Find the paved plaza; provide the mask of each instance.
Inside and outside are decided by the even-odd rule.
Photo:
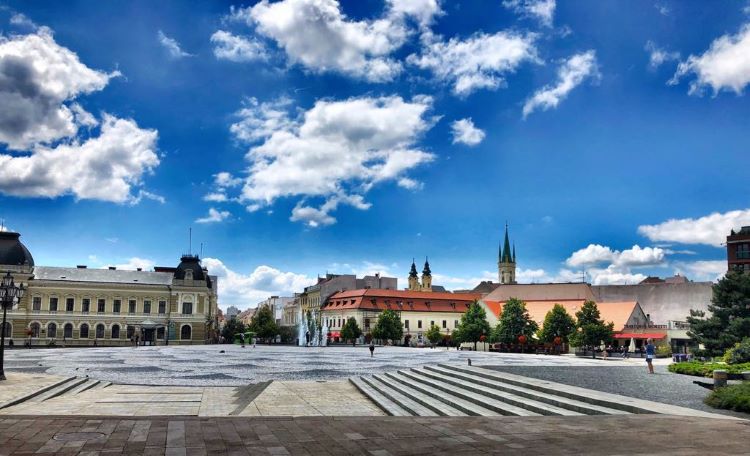
[[[83,376],[119,384],[193,386],[239,386],[271,380],[340,380],[351,376],[392,371],[429,364],[444,363],[466,364],[469,357],[475,365],[529,366],[601,366],[603,361],[567,356],[553,356],[522,354],[506,354],[434,349],[424,349],[397,347],[377,347],[372,359],[366,346],[348,347],[308,347],[261,345],[243,348],[237,345],[200,345],[202,346],[121,347],[117,348],[17,349],[6,352],[6,369],[10,371],[63,376]]]

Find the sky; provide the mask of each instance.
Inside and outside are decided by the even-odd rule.
[[[269,295],[290,295],[326,273],[379,273],[398,277],[403,287],[413,258],[420,268],[428,256],[435,283],[450,289],[471,288],[481,280],[497,280],[497,254],[506,224],[517,249],[519,282],[588,281],[595,284],[636,283],[649,275],[670,276],[679,272],[693,280],[716,280],[726,269],[724,240],[730,229],[750,224],[749,166],[750,3],[734,1],[605,1],[505,0],[467,1],[411,0],[290,0],[251,2],[0,1],[0,215],[4,229],[18,231],[39,265],[135,268],[176,265],[182,253],[199,253],[211,273],[219,276],[220,306],[251,307]]]

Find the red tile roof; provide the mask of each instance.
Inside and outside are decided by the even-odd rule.
[[[381,311],[388,309],[396,311],[449,312],[463,313],[473,301],[481,298],[481,294],[477,293],[422,292],[401,290],[367,289],[361,289],[340,292],[333,295],[321,306],[321,310],[330,310],[357,309]]]

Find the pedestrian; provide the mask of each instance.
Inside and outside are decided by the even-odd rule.
[[[375,343],[371,341],[370,346],[369,344],[369,349],[371,356],[372,357],[373,357],[375,348],[374,344]]]
[[[130,341],[132,346],[135,348],[135,336],[131,336]]]
[[[135,344],[136,342],[136,349],[138,345],[139,345],[140,341],[140,335],[136,335]]]
[[[13,349],[14,347],[14,343],[13,339],[9,339],[8,345],[10,349]]]
[[[241,333],[240,336],[241,347],[244,348],[245,348],[245,335]]]
[[[623,348],[623,358],[629,358],[629,345],[625,345]]]
[[[652,362],[655,355],[655,347],[651,338],[647,339],[646,352],[646,360],[648,368],[649,374],[654,374],[653,362]]]

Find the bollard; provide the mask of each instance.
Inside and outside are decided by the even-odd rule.
[[[728,375],[726,370],[714,370],[713,372],[714,386],[715,390],[717,388],[724,387],[727,385],[727,381]]]
[[[745,371],[741,373],[743,379],[747,381],[750,381],[750,371]]]

